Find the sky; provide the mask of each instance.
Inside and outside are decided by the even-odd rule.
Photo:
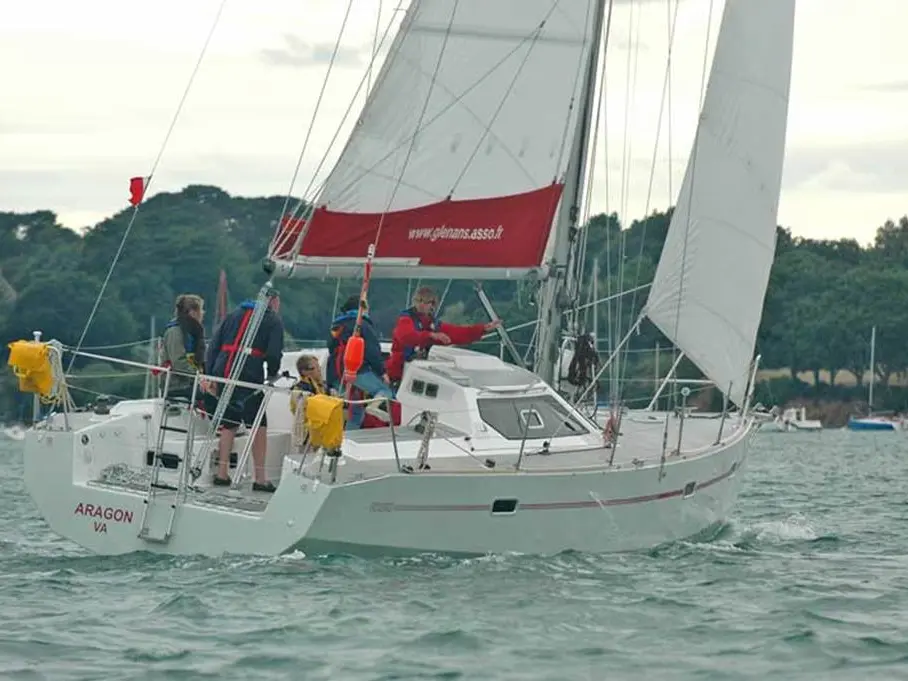
[[[348,4],[345,0],[227,0],[207,51],[166,145],[164,139],[222,0],[161,0],[144,5],[113,0],[31,0],[4,4],[0,22],[0,211],[54,210],[66,227],[81,229],[127,207],[129,176],[148,175],[163,148],[150,191],[178,191],[188,184],[214,184],[237,196],[279,195],[287,193]],[[881,223],[908,213],[908,55],[902,45],[908,10],[906,0],[798,0],[787,148],[779,221],[796,235],[817,238],[854,238],[867,244]],[[710,57],[723,5],[722,0],[682,0],[677,13],[670,84],[671,95],[660,127],[658,114],[665,73],[671,13],[668,0],[622,0],[615,7],[607,56],[606,125],[596,159],[591,212],[617,211],[625,222],[674,203],[689,153],[697,116],[704,56]],[[399,14],[396,0],[355,0],[301,167],[294,193],[304,193],[320,160],[336,158],[329,141],[366,72],[378,26],[380,36]]]

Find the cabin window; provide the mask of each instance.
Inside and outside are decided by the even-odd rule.
[[[426,398],[436,398],[438,394],[438,384],[426,384],[425,393]]]
[[[518,499],[509,498],[504,499],[494,499],[492,506],[492,515],[511,515],[517,512]]]
[[[590,428],[582,423],[579,417],[573,415],[567,407],[563,405],[550,395],[543,395],[532,397],[526,396],[516,397],[485,397],[477,399],[477,405],[482,422],[510,440],[520,440],[526,437],[532,439],[546,439],[590,434]]]
[[[686,484],[686,485],[683,491],[682,496],[686,498],[693,496],[696,490],[696,482],[690,482]]]
[[[425,387],[425,382],[421,380],[413,380],[410,385],[410,389],[411,393],[418,395],[423,394]]]
[[[544,428],[544,424],[540,413],[535,409],[525,409],[520,411],[520,417],[522,426],[527,428],[529,430]]]

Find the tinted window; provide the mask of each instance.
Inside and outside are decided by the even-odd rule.
[[[550,395],[534,397],[506,398],[481,398],[477,400],[480,416],[487,425],[493,428],[506,438],[520,440],[525,436],[529,439],[560,437],[590,433],[589,429],[574,417]]]

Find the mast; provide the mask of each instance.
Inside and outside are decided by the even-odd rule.
[[[599,331],[598,326],[598,303],[599,299],[598,290],[599,266],[599,260],[597,256],[593,263],[592,301],[593,302],[592,315],[592,330],[594,345],[597,355],[599,351],[598,346]]]
[[[581,93],[581,114],[577,120],[577,126],[566,176],[565,187],[555,227],[554,246],[549,264],[549,274],[541,290],[542,298],[539,321],[535,372],[547,383],[554,384],[562,324],[563,313],[568,308],[575,293],[576,283],[569,280],[572,273],[568,271],[572,249],[578,230],[577,222],[580,215],[580,205],[584,194],[589,148],[589,135],[593,117],[602,33],[607,0],[594,0],[592,41],[587,71]]]
[[[870,378],[869,393],[868,399],[869,415],[872,415],[873,409],[873,397],[875,378],[875,352],[876,332],[876,328],[875,324],[872,328],[870,354],[870,370],[871,374]]]

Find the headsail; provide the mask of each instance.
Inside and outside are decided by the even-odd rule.
[[[355,276],[381,223],[382,231],[374,265],[374,277],[463,277],[502,278],[524,276],[542,265],[573,142],[583,81],[591,49],[595,0],[420,0],[412,3],[358,123],[317,200],[307,227],[301,220],[288,220],[277,239],[272,258],[292,259],[297,234],[304,233],[297,261],[309,275]]]
[[[775,248],[777,217],[786,134],[792,54],[795,0],[727,0],[696,138],[644,314],[738,405],[742,405]]]

